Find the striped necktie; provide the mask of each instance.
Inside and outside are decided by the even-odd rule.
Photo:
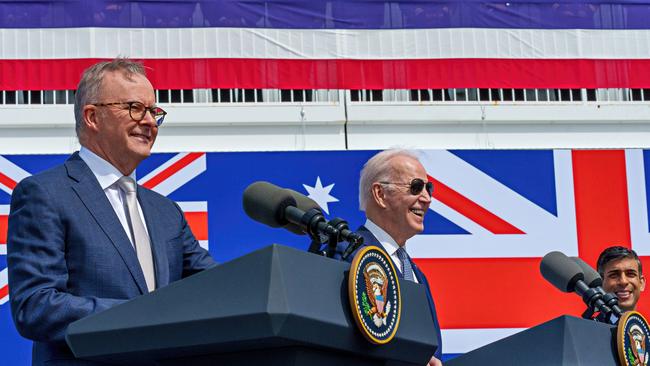
[[[401,262],[401,269],[404,279],[414,282],[414,275],[413,270],[410,259],[406,251],[403,247],[399,247],[396,252],[398,257]]]

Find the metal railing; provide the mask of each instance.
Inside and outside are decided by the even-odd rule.
[[[477,103],[564,103],[607,102],[650,102],[650,89],[527,89],[477,88],[457,88],[453,89],[398,89],[376,90],[345,90],[345,100],[350,103],[365,102],[398,103],[462,103],[472,102]],[[339,90],[279,89],[170,89],[166,90],[156,90],[156,96],[159,103],[179,103],[183,104],[200,103],[244,103],[248,104],[269,103],[340,103],[342,98]],[[74,104],[74,90],[31,90],[29,91],[0,91],[0,105],[23,105]]]
[[[429,102],[440,103],[479,102],[496,103],[500,102],[523,103],[564,103],[587,102],[650,102],[650,89],[527,89],[479,88],[458,88],[454,89],[423,89],[371,90],[350,90],[350,102],[395,102],[406,103],[410,102],[423,103]]]

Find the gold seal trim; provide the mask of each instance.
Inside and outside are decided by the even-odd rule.
[[[399,326],[401,316],[402,304],[400,286],[398,276],[392,261],[386,252],[382,249],[376,246],[365,246],[358,251],[352,261],[348,278],[348,291],[349,299],[352,315],[358,328],[362,334],[369,342],[380,345],[390,342],[394,337]],[[370,251],[375,251],[380,253],[391,272],[390,277],[394,278],[397,303],[398,301],[396,319],[393,327],[390,331],[388,336],[382,339],[376,337],[366,325],[363,319],[364,314],[360,311],[359,296],[357,282],[357,278],[360,270],[364,270],[359,266]]]
[[[644,338],[645,340],[649,336],[648,331],[650,328],[646,320],[641,313],[634,311],[628,311],[623,314],[619,321],[617,326],[616,337],[617,348],[619,361],[621,366],[631,366],[644,365],[648,363],[647,359],[644,364],[638,363],[629,363],[627,355],[628,351],[633,353],[632,348],[626,348],[625,345],[629,330],[628,324],[635,319],[643,324]]]

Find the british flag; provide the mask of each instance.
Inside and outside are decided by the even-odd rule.
[[[433,202],[425,220],[426,231],[408,241],[408,249],[428,277],[438,307],[445,352],[449,354],[463,353],[492,341],[566,313],[579,315],[584,307],[577,297],[559,292],[541,278],[538,268],[541,257],[550,250],[560,250],[570,255],[578,255],[593,265],[603,247],[615,244],[631,247],[644,257],[650,253],[650,237],[646,172],[650,170],[650,153],[642,150],[543,150],[529,151],[433,150],[418,152],[431,180],[435,183]],[[329,217],[344,217],[354,228],[364,222],[364,215],[357,209],[358,172],[374,151],[330,151],[323,152],[209,153],[175,153],[155,154],[141,164],[137,172],[140,184],[158,191],[180,203],[197,238],[220,261],[227,261],[272,243],[280,243],[306,249],[309,243],[307,239],[282,230],[266,227],[247,218],[241,208],[241,194],[248,184],[262,179],[305,193],[326,209]],[[5,247],[9,194],[20,179],[63,161],[66,156],[38,155],[14,155],[0,157],[0,240]],[[1,305],[0,312],[5,318],[3,336],[7,340],[0,347],[24,360],[29,358],[28,348],[11,327],[8,305]],[[6,269],[2,273],[2,302],[7,302]],[[639,310],[648,313],[648,301],[642,298]]]

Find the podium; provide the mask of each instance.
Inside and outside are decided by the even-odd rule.
[[[567,316],[562,316],[552,320],[482,347],[446,362],[444,366],[488,365],[513,366],[517,365],[538,366],[558,366],[562,365],[583,366],[619,366],[615,340],[616,334],[616,327],[593,321]]]
[[[250,365],[254,363],[276,365],[425,365],[437,347],[437,339],[424,288],[419,285],[405,281],[400,282],[402,297],[402,310],[400,324],[394,340],[384,346],[372,345],[363,338],[352,317],[347,292],[347,277],[350,264],[279,245],[272,245],[169,285],[120,305],[72,323],[68,328],[66,339],[76,357],[113,364],[134,365]]]

